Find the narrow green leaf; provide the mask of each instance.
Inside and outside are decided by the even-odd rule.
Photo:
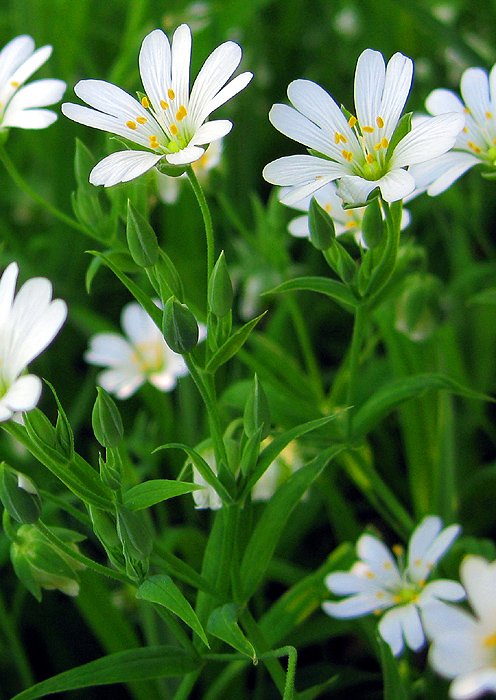
[[[253,319],[239,329],[216,351],[206,366],[206,372],[214,372],[223,364],[236,354],[239,349],[243,346],[252,331],[260,319],[264,316],[266,312]]]
[[[264,575],[271,560],[281,534],[292,511],[308,488],[319,475],[331,459],[344,449],[342,446],[333,446],[323,451],[316,457],[290,476],[279,488],[268,503],[249,540],[240,568],[240,582],[245,600],[249,600],[258,587]]]
[[[450,392],[467,398],[488,401],[494,401],[491,397],[473,390],[460,384],[449,377],[438,373],[424,373],[413,376],[395,379],[385,384],[369,399],[358,409],[353,421],[353,438],[360,438],[367,434],[378,422],[401,404],[410,399],[417,397],[430,390],[446,390]]]
[[[170,498],[188,493],[203,488],[192,483],[172,480],[160,479],[146,481],[131,488],[123,494],[123,502],[126,507],[133,511],[147,508]]]
[[[380,650],[381,664],[383,673],[384,689],[384,700],[409,700],[410,696],[407,689],[404,676],[401,672],[402,661],[394,657],[390,647],[379,635],[377,638]]]
[[[358,300],[348,287],[341,282],[324,277],[299,277],[285,282],[266,293],[268,294],[299,290],[304,291],[312,291],[320,293],[330,297],[342,306],[345,310],[350,311],[354,310],[358,304]]]
[[[256,663],[257,658],[255,650],[253,646],[244,635],[237,622],[238,612],[238,606],[233,603],[228,603],[214,610],[211,614],[208,620],[207,629],[211,634],[224,641],[231,646],[249,657]]]
[[[175,614],[193,630],[210,649],[210,645],[202,626],[190,604],[169,576],[162,574],[149,577],[140,585],[136,594],[137,598],[149,601],[163,606]]]
[[[75,668],[71,669],[39,683],[16,695],[12,700],[34,700],[49,694],[89,687],[134,681],[174,676],[182,676],[195,670],[199,665],[199,659],[187,654],[182,649],[170,646],[158,646],[129,650],[109,655]]]

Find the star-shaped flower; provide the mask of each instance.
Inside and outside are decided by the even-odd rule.
[[[52,47],[47,45],[36,50],[34,40],[29,35],[21,35],[10,41],[0,52],[0,132],[10,127],[18,127],[26,129],[41,129],[47,127],[57,119],[57,113],[41,108],[56,103],[61,99],[66,88],[66,83],[60,80],[52,79],[39,80],[24,86],[25,81],[42,65],[47,61],[52,52]]]
[[[426,110],[433,115],[441,115],[447,112],[457,112],[464,115],[466,119],[464,128],[458,136],[452,150],[432,162],[416,165],[410,171],[420,186],[428,186],[427,193],[434,196],[444,191],[468,170],[475,165],[482,164],[488,167],[494,172],[496,168],[496,64],[489,74],[483,68],[471,67],[464,71],[461,80],[460,89],[463,101],[452,91],[445,89],[435,89],[426,99]]]
[[[126,336],[115,333],[99,333],[91,338],[84,358],[88,363],[109,367],[98,375],[97,381],[104,389],[122,399],[128,398],[143,384],[148,381],[161,391],[170,391],[176,386],[177,378],[189,373],[182,356],[172,351],[165,341],[162,334],[145,310],[137,302],[131,302],[122,309],[121,324]]]
[[[239,44],[229,41],[217,47],[207,59],[199,73],[190,92],[189,88],[191,48],[191,29],[184,23],[174,32],[171,48],[167,36],[160,30],[155,30],[145,37],[140,51],[139,64],[145,94],[140,102],[118,87],[102,80],[82,80],[75,87],[75,92],[91,108],[69,103],[62,104],[62,112],[72,120],[122,137],[140,146],[139,150],[118,151],[105,158],[91,170],[90,182],[95,185],[110,186],[134,179],[162,161],[170,165],[183,166],[188,165],[202,157],[206,145],[226,135],[233,128],[229,120],[206,121],[211,113],[244,88],[251,80],[252,74],[246,71],[228,82],[240,63],[242,54]]]
[[[292,206],[331,181],[338,180],[340,197],[352,205],[364,204],[372,191],[378,187],[385,202],[392,202],[403,199],[416,188],[415,180],[406,169],[410,165],[437,158],[451,148],[464,124],[464,116],[460,114],[445,114],[421,123],[406,134],[394,136],[412,83],[413,61],[397,52],[386,65],[381,53],[367,48],[359,57],[355,77],[355,100],[356,116],[346,116],[329,94],[318,85],[308,80],[296,80],[288,86],[288,96],[294,107],[280,104],[274,105],[269,116],[272,123],[280,132],[311,149],[311,154],[283,157],[267,165],[264,170],[264,179],[273,184],[294,187],[284,201]]]
[[[449,694],[454,700],[472,700],[489,692],[496,693],[496,562],[490,563],[480,556],[467,556],[461,564],[460,576],[467,593],[467,598],[476,616],[452,605],[441,615],[431,618],[429,633],[434,639],[429,653],[429,660],[434,669],[443,676],[452,679]]]
[[[442,521],[436,516],[427,516],[418,526],[413,533],[409,542],[406,567],[394,558],[390,550],[377,538],[368,534],[362,535],[357,543],[358,560],[349,572],[335,572],[326,576],[326,585],[332,593],[339,595],[350,595],[347,599],[337,602],[323,602],[323,609],[331,616],[341,618],[353,618],[373,613],[380,614],[386,610],[379,623],[379,633],[390,646],[395,655],[402,653],[405,643],[413,650],[419,650],[426,641],[421,617],[426,609],[434,614],[441,605],[443,609],[449,607],[441,600],[456,601],[466,596],[463,587],[456,581],[441,579],[426,583],[432,569],[458,536],[460,529],[459,525],[452,525],[442,530]]]
[[[15,288],[19,270],[17,263],[11,263],[4,272],[0,280],[0,422],[10,419],[14,413],[32,410],[37,404],[40,397],[42,385],[38,376],[23,373],[29,363],[41,353],[52,341],[65,321],[67,310],[65,302],[59,299],[52,300],[52,285],[46,278],[33,278],[27,281],[15,296]]]

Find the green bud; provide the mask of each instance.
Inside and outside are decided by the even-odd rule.
[[[168,164],[165,160],[161,160],[157,165],[157,169],[162,173],[167,175],[171,177],[178,177],[182,175],[187,171],[188,165],[174,165]]]
[[[245,405],[244,416],[244,429],[247,436],[252,437],[262,425],[264,425],[260,439],[264,439],[270,431],[270,411],[266,395],[256,375],[255,374],[253,388],[249,396]]]
[[[153,542],[142,512],[133,512],[118,503],[117,508],[117,532],[126,556],[133,560],[139,560],[147,558],[151,554],[153,547]]]
[[[0,465],[0,498],[5,508],[11,517],[18,522],[24,524],[30,524],[37,521],[41,513],[41,500],[35,485],[27,476],[11,468],[4,461]]]
[[[218,317],[222,317],[227,315],[231,311],[233,299],[233,289],[231,280],[225,259],[224,251],[222,251],[214,267],[209,281],[208,298],[209,306],[212,312]]]
[[[58,440],[56,431],[47,417],[42,412],[39,408],[35,408],[25,414],[24,420],[26,429],[30,438],[38,445],[55,449],[58,447]]]
[[[172,296],[167,302],[164,308],[163,317],[163,334],[166,341],[170,348],[176,353],[183,354],[190,352],[198,344],[199,332],[198,325],[193,314],[186,305],[181,304]]]
[[[366,207],[362,220],[362,233],[363,239],[368,248],[373,248],[379,245],[382,241],[384,230],[384,222],[383,220],[381,206],[378,198],[374,198]]]
[[[332,244],[336,237],[334,224],[333,220],[327,212],[320,206],[315,197],[313,197],[310,204],[309,215],[310,239],[315,248],[319,250],[327,250]]]
[[[66,458],[71,459],[74,453],[74,438],[72,429],[66,417],[65,413],[59,411],[56,423],[55,430],[59,445],[60,448]]]
[[[92,425],[95,436],[99,443],[104,447],[116,447],[121,441],[123,437],[123,426],[121,416],[115,403],[106,391],[99,387],[97,387],[98,394],[92,412]]]
[[[117,532],[116,525],[110,514],[93,506],[89,505],[89,512],[92,522],[94,532],[106,548],[111,549],[120,548],[120,540]]]
[[[128,199],[126,234],[130,253],[135,263],[141,267],[145,268],[153,266],[157,262],[159,255],[159,246],[156,234],[149,223],[138,211]]]
[[[58,589],[67,594],[73,596],[77,595],[79,591],[79,579],[76,571],[85,567],[61,552],[31,525],[22,525],[17,532],[17,541],[11,544],[11,559],[17,576],[37,599],[41,601],[41,587],[51,590]],[[76,541],[83,539],[80,534],[60,528],[52,528],[53,532],[77,552]]]

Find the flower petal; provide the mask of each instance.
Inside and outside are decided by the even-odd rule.
[[[13,39],[4,46],[0,53],[0,89],[3,89],[4,84],[15,72],[20,65],[24,63],[33,52],[35,47],[35,43],[32,37],[28,35],[22,35]]]
[[[373,579],[346,572],[332,572],[325,579],[325,583],[328,589],[333,593],[339,595],[351,595],[366,592],[377,589],[377,584],[373,583]]]
[[[492,620],[496,619],[496,603],[494,592],[496,589],[496,562],[489,564],[484,558],[472,555],[466,557],[462,562],[460,569],[460,576],[463,584],[467,592],[467,597],[476,615],[483,620],[488,619]]]
[[[390,140],[398,122],[408,97],[413,79],[413,61],[409,58],[398,52],[392,56],[387,65],[384,89],[378,115],[382,117],[385,123],[383,135]]]
[[[359,558],[364,562],[375,576],[382,586],[386,588],[393,588],[397,586],[401,583],[401,579],[397,564],[388,547],[377,538],[368,534],[364,534],[359,539],[356,547]]]
[[[98,163],[93,169],[90,174],[89,180],[92,185],[102,185],[109,187],[122,182],[127,182],[138,177],[149,170],[161,160],[164,156],[146,152],[128,150],[130,151],[119,151],[108,156]]]
[[[464,71],[462,75],[460,86],[462,96],[468,108],[478,123],[482,125],[486,122],[485,114],[490,108],[489,80],[487,72],[483,68],[471,67]]]
[[[272,184],[293,186],[305,184],[315,180],[321,181],[317,188],[326,184],[330,181],[348,174],[347,166],[309,155],[294,155],[280,158],[266,165],[263,171],[263,177]],[[285,195],[283,201],[289,205],[289,201],[299,201]]]
[[[85,361],[92,364],[103,366],[118,367],[132,362],[133,348],[125,338],[119,334],[115,333],[99,333],[90,338],[88,349],[84,356]]]
[[[43,129],[51,125],[57,118],[57,114],[51,110],[37,109],[29,109],[18,111],[11,110],[10,107],[6,110],[5,118],[2,122],[2,127],[16,127],[26,129]]]
[[[380,112],[380,106],[385,83],[386,72],[386,68],[383,56],[379,51],[375,51],[371,49],[366,49],[359,57],[357,62],[354,85],[354,95],[356,114],[361,127],[368,126],[374,128],[376,127],[376,119]]]
[[[125,399],[132,395],[145,381],[145,377],[143,374],[136,372],[136,368],[126,367],[119,367],[119,368],[106,370],[100,373],[97,378],[98,384],[104,388],[107,392],[115,394],[120,399]]]
[[[171,85],[171,50],[168,38],[162,30],[157,29],[148,34],[144,39],[141,48],[139,56],[139,68],[144,89],[149,99],[155,110],[159,111],[161,100],[165,100],[168,89]]]
[[[402,624],[403,612],[403,608],[395,607],[385,613],[381,619],[378,628],[379,633],[382,637],[389,645],[394,655],[397,656],[403,651],[404,647],[403,628]]]
[[[492,668],[483,668],[467,674],[457,676],[450,686],[450,697],[454,700],[472,700],[481,696],[488,692],[496,693],[496,669]]]
[[[306,117],[296,110],[286,105],[280,104],[274,104],[269,113],[269,119],[275,128],[286,136],[306,146],[335,159],[342,161],[343,157],[341,153],[342,149],[335,143],[334,134],[332,140],[329,137],[328,133],[317,126]]]
[[[472,154],[460,151],[451,151],[436,159],[411,166],[409,169],[410,174],[414,177],[416,183],[416,187],[421,188],[428,187],[427,191],[430,196],[435,196],[443,192],[469,169],[475,165],[479,164],[480,160]]]
[[[370,595],[358,594],[337,602],[326,601],[322,605],[323,610],[332,617],[347,619],[351,619],[369,614],[376,610],[381,609],[388,604],[374,596]]]
[[[477,631],[474,626],[471,630],[467,628],[459,630],[454,629],[449,632],[445,632],[435,636],[429,651],[429,662],[436,672],[444,677],[453,678],[458,675],[472,672],[484,666],[488,660],[482,646],[477,638]]]
[[[28,374],[20,377],[10,386],[4,396],[0,399],[0,403],[8,407],[12,412],[32,410],[37,404],[41,395],[42,385],[41,380],[37,376]]]
[[[139,130],[131,130],[121,121],[117,117],[111,116],[87,107],[70,103],[62,103],[61,110],[64,115],[75,122],[110,133],[121,136],[134,142],[144,147],[149,147],[149,138]]]
[[[417,561],[420,562],[424,559],[426,553],[442,529],[442,520],[437,516],[426,516],[415,529],[409,541],[407,558],[408,568],[413,570]]]
[[[241,91],[249,84],[253,77],[253,73],[249,72],[244,72],[233,79],[211,99],[202,111],[203,119],[207,118],[211,113]]]
[[[466,594],[465,590],[461,584],[455,581],[447,579],[438,579],[427,584],[418,598],[418,604],[421,608],[426,600],[426,602],[433,598],[451,601],[459,601],[465,598]]]
[[[465,108],[464,104],[456,94],[450,90],[444,89],[436,89],[430,93],[426,100],[426,108],[429,113],[435,116],[450,112],[458,112],[463,113]]]
[[[201,158],[205,151],[206,150],[198,146],[188,145],[188,146],[175,153],[167,154],[165,157],[168,163],[175,165],[183,165],[190,164]]]
[[[14,298],[15,290],[19,269],[17,263],[13,262],[7,266],[2,275],[0,281],[0,328],[4,325],[10,313]]]
[[[47,61],[51,54],[53,49],[49,44],[40,48],[30,55],[17,69],[11,76],[10,79],[11,83],[17,83],[21,85],[42,65]]]
[[[202,146],[222,138],[231,131],[233,124],[228,120],[213,120],[205,123],[199,127],[189,143],[189,146]]]
[[[171,73],[173,89],[175,90],[177,104],[182,105],[188,104],[189,96],[189,86],[192,38],[191,34],[191,30],[188,25],[182,24],[176,30],[173,35],[171,55]]]
[[[398,168],[433,159],[448,151],[454,144],[457,136],[464,126],[465,118],[463,114],[452,113],[441,115],[424,120],[404,137],[397,145],[391,158],[390,168]]]

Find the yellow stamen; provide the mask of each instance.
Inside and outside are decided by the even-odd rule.
[[[169,106],[168,103],[163,100],[160,101],[160,102],[162,109],[166,110]]]
[[[149,137],[150,143],[150,147],[153,148],[158,148],[159,146],[159,144],[156,136],[154,135],[150,136]]]
[[[324,207],[326,212],[329,213],[331,212],[331,205],[328,203],[326,203],[325,207]]]
[[[491,112],[489,111],[488,110],[485,114],[486,118],[488,119],[492,119],[493,116]]]
[[[376,593],[376,597],[380,598],[378,599],[383,599],[385,596],[383,592],[381,591],[377,591]]]
[[[374,147],[374,149],[378,151],[382,146],[381,142],[377,143]]]
[[[137,117],[136,120],[139,124],[145,124],[147,120],[147,118],[143,117]]]
[[[382,117],[378,116],[376,121],[379,128],[383,128],[384,126],[384,119],[383,121]]]
[[[426,580],[425,579],[421,579],[419,582],[419,586],[422,587],[424,587],[426,583]]]
[[[355,221],[350,221],[345,224],[346,228],[351,229],[358,225],[357,224]]]
[[[389,561],[385,561],[383,565],[384,569],[388,570],[391,569],[391,563]]]
[[[176,136],[178,133],[178,129],[176,125],[175,124],[171,124],[170,129],[170,133],[174,136]]]
[[[126,126],[130,129],[132,130],[136,130],[138,128],[136,123],[133,121],[130,120],[126,122]]]
[[[12,81],[11,84],[11,86],[16,87],[16,88],[19,87],[19,82],[15,81]]]
[[[389,145],[389,143],[388,139],[384,137],[381,141],[381,144],[383,148],[387,149]]]
[[[340,134],[337,132],[335,132],[335,139],[334,139],[336,144],[339,144],[340,142]]]
[[[366,577],[370,579],[373,579],[374,577],[374,575],[372,571],[367,571],[366,573]]]
[[[382,612],[382,610],[381,609],[377,609],[373,611],[373,614],[376,616],[380,616]]]
[[[187,115],[187,111],[184,105],[180,105],[179,109],[176,114],[176,118],[178,121],[182,121]]]
[[[348,217],[352,217],[354,215],[353,211],[349,210],[346,210],[346,214]],[[374,576],[373,573],[369,571],[368,573],[367,571],[367,576],[372,577]]]
[[[465,106],[464,111],[466,114],[470,114],[470,110],[467,106],[466,108]]]
[[[393,598],[393,602],[394,604],[398,604],[402,602],[402,597],[399,595],[395,595]]]
[[[368,126],[363,126],[361,130],[367,133],[373,133],[374,131],[374,127]]]
[[[496,646],[496,632],[484,638],[483,643],[485,647],[489,647]]]
[[[414,563],[415,566],[420,566],[422,564],[422,560],[418,558],[417,558]]]
[[[480,154],[481,152],[481,148],[477,146],[475,146],[474,150],[476,154]]]
[[[366,157],[366,160],[368,164],[372,164],[374,159],[372,154],[368,154]]]
[[[357,121],[356,117],[352,116],[351,116],[348,121],[348,124],[350,128],[352,128],[356,125]]]
[[[464,127],[463,130],[464,133],[468,133],[468,131],[469,131],[467,127]]]
[[[171,100],[173,100],[175,97],[175,93],[172,88],[169,88],[168,91],[168,95]]]
[[[141,100],[141,102],[142,106],[146,109],[148,109],[150,105],[148,98],[145,96],[143,96]]]

